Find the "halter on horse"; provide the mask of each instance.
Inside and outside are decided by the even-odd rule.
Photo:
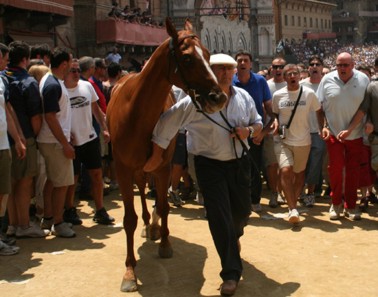
[[[150,215],[148,212],[145,200],[145,192],[146,176],[142,169],[151,153],[151,142],[152,132],[162,112],[175,103],[170,92],[173,84],[189,92],[194,93],[203,110],[211,112],[221,109],[227,98],[218,85],[216,79],[208,63],[210,55],[208,51],[201,43],[197,36],[193,34],[191,24],[187,19],[183,30],[178,32],[168,18],[165,25],[170,38],[158,47],[144,68],[141,73],[125,76],[115,85],[107,111],[107,118],[113,149],[113,154],[117,176],[124,203],[124,214],[123,223],[127,241],[126,272],[122,280],[121,290],[128,292],[137,291],[137,281],[134,270],[136,263],[134,252],[134,234],[138,219],[134,206],[133,183],[137,184],[141,196],[143,211],[142,217],[152,240],[156,240],[161,236],[159,247],[159,257],[168,258],[172,256],[173,251],[168,238],[169,233],[167,222],[169,207],[167,200],[167,193],[170,176],[170,162],[174,148],[174,142],[168,147],[163,156],[164,160],[161,166],[151,173],[154,177],[157,193],[156,206],[154,211],[161,219],[161,228],[156,217],[149,226]]]

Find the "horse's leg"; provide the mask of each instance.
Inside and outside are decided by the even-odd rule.
[[[169,206],[167,198],[167,194],[169,182],[170,174],[170,167],[169,163],[168,165],[162,168],[154,175],[155,179],[157,192],[156,209],[157,214],[161,219],[161,228],[160,226],[161,241],[159,245],[159,256],[163,258],[168,258],[172,257],[173,251],[170,242],[168,238],[169,234],[168,224],[168,220]]]
[[[123,277],[121,285],[121,291],[126,292],[130,292],[137,291],[137,281],[134,269],[136,265],[136,261],[134,251],[134,234],[137,224],[137,220],[138,218],[134,206],[133,179],[133,175],[132,171],[128,168],[123,168],[120,166],[116,166],[117,173],[117,177],[122,195],[124,207],[124,213],[123,224],[126,235],[126,254],[127,252],[125,266],[126,264],[126,271]]]
[[[146,174],[142,171],[138,171],[135,175],[135,182],[138,187],[141,199],[142,209],[142,217],[144,224],[141,235],[141,237],[148,238],[150,237],[150,222],[151,216],[149,212],[147,207],[145,191],[146,185]]]

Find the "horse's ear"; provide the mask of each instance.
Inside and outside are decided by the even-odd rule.
[[[166,28],[167,32],[169,35],[170,36],[175,40],[177,40],[178,36],[178,35],[177,31],[170,18],[168,16],[166,19]]]
[[[184,29],[188,31],[193,31],[193,27],[191,22],[188,18],[185,20]]]

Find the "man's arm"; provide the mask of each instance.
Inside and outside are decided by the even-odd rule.
[[[74,159],[75,157],[75,151],[71,144],[67,141],[66,137],[64,134],[59,122],[58,121],[56,117],[56,113],[54,112],[50,112],[45,114],[45,119],[48,125],[54,136],[62,146],[63,148],[64,155],[69,159]]]
[[[345,141],[345,140],[362,120],[364,117],[366,113],[363,111],[359,109],[355,114],[352,119],[347,129],[348,130],[344,130],[340,131],[338,135],[337,134],[337,139],[342,142]]]
[[[24,143],[21,138],[17,128],[14,120],[11,114],[8,109],[8,105],[5,108],[6,115],[7,127],[8,131],[15,143],[15,147],[17,154],[18,159],[23,159],[26,155],[26,148]]]
[[[106,117],[104,113],[102,111],[96,101],[91,104],[92,108],[92,113],[99,124],[103,133],[105,143],[108,143],[110,140],[110,135],[107,126],[106,121]]]

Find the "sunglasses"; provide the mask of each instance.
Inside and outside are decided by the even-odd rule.
[[[310,63],[309,65],[313,67],[321,66],[321,64],[319,63]]]
[[[275,69],[283,69],[285,65],[272,65],[272,68]]]
[[[336,64],[337,69],[338,68],[342,68],[342,67],[346,68],[350,66],[350,64],[345,63],[343,64]]]
[[[81,70],[80,69],[72,68],[70,70],[71,73],[81,73]]]

